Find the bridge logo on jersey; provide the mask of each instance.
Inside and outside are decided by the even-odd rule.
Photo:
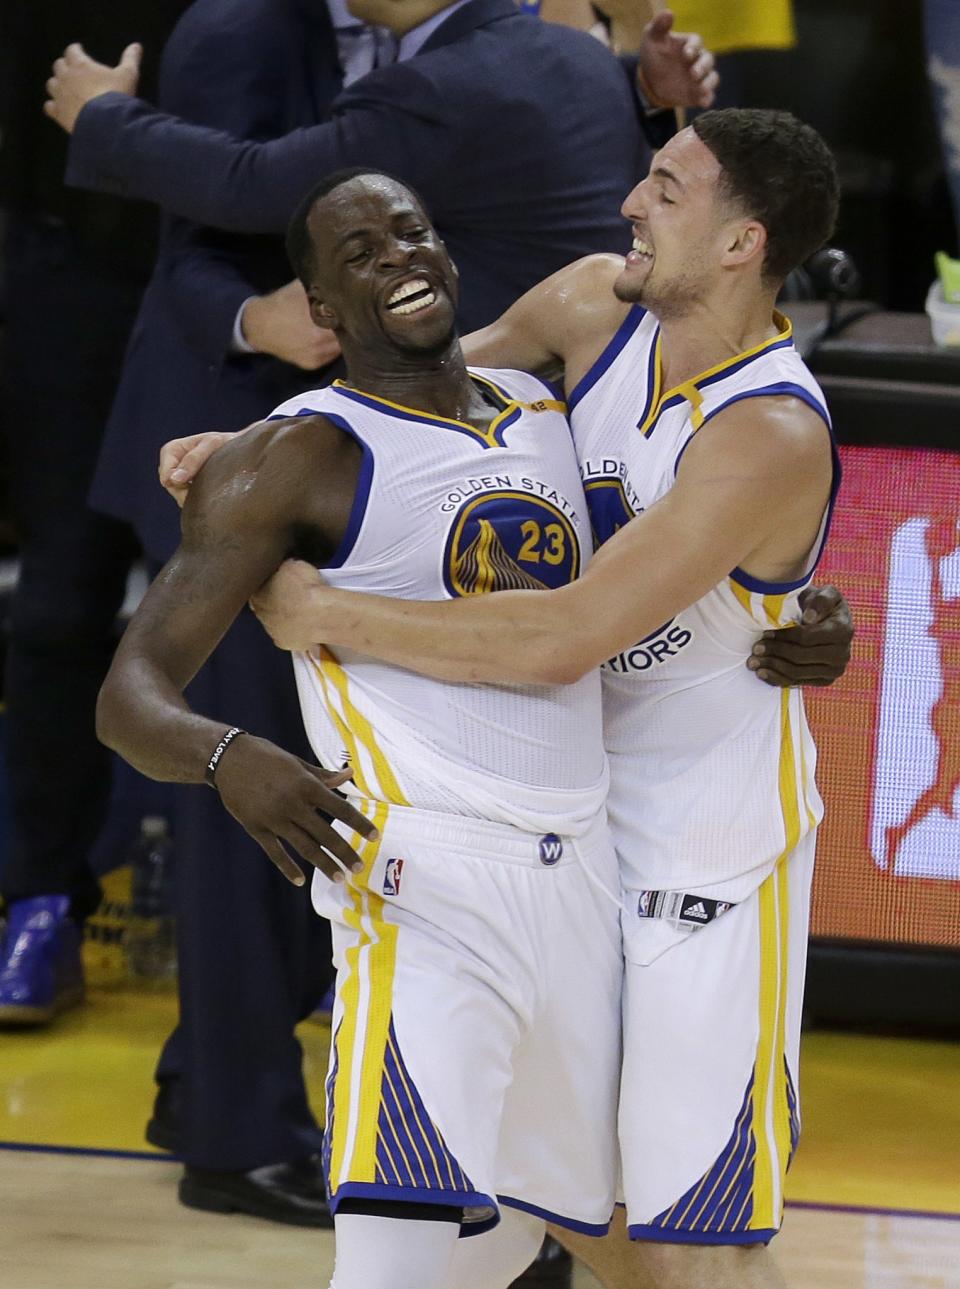
[[[584,487],[596,549],[612,537],[643,509],[631,507],[623,477],[613,473],[584,478]],[[620,674],[645,672],[675,656],[694,638],[692,632],[675,619],[671,619],[628,650],[623,651],[603,664],[603,669]],[[607,468],[615,466],[616,462],[611,461]]]
[[[591,524],[595,549],[597,549],[628,523],[637,513],[631,506],[627,498],[624,482],[619,476],[611,476],[584,479],[584,487]]]
[[[915,516],[895,528],[890,550],[888,592],[870,842],[874,861],[880,869],[900,877],[960,880],[960,521],[954,518]]]
[[[454,598],[505,590],[552,590],[573,581],[580,572],[580,551],[578,538],[571,522],[558,507],[545,498],[518,491],[493,491],[467,500],[457,514],[446,540],[443,565],[444,584]]]

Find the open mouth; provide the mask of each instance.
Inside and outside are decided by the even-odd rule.
[[[652,247],[642,239],[635,236],[632,245],[632,251],[637,261],[649,263],[654,259],[654,252]]]
[[[427,308],[435,302],[437,297],[435,291],[424,278],[410,280],[402,284],[391,294],[386,303],[386,307],[391,313],[399,315],[409,315]]]

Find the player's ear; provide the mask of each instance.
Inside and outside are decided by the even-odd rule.
[[[339,317],[334,308],[322,298],[316,288],[311,287],[307,293],[311,318],[316,326],[336,330],[339,326]]]
[[[756,259],[762,263],[767,243],[767,230],[758,220],[743,220],[731,225],[722,259],[722,264],[733,266],[747,263]]]

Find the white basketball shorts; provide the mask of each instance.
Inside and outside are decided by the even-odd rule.
[[[784,1177],[799,1136],[798,1057],[815,835],[809,835],[751,895],[702,926],[677,925],[671,930],[655,917],[638,916],[638,892],[625,895],[624,1060],[619,1125],[628,1226],[632,1239],[700,1244],[767,1243],[782,1221]],[[697,903],[688,892],[682,908],[696,911]],[[713,913],[710,900],[701,901],[704,917]]]
[[[622,956],[616,862],[605,819],[599,817],[582,838],[540,837],[514,828],[378,803],[363,806],[380,830],[381,840],[371,844],[344,830],[365,860],[365,871],[340,884],[315,875],[313,894],[316,911],[332,920],[337,986],[327,1098],[325,1161],[332,1212],[348,1197],[450,1205],[464,1208],[463,1234],[481,1233],[498,1222],[498,1204],[509,1204],[586,1233],[603,1234],[611,1217],[617,1177],[616,1118],[620,1063]]]

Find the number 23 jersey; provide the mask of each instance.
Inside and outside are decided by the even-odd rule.
[[[472,370],[471,379],[497,411],[485,430],[402,406],[340,384],[289,399],[274,416],[321,413],[359,443],[363,456],[351,517],[340,549],[322,572],[332,586],[406,599],[437,600],[509,589],[552,589],[576,579],[593,548],[583,492],[563,402],[540,380],[521,372]],[[515,686],[441,682],[339,647],[295,656],[295,669],[307,734],[320,761],[331,768],[350,762],[355,776],[345,791],[401,805],[486,819],[538,832],[579,835],[603,807],[609,778],[602,743],[599,675],[591,675],[572,686]]]

